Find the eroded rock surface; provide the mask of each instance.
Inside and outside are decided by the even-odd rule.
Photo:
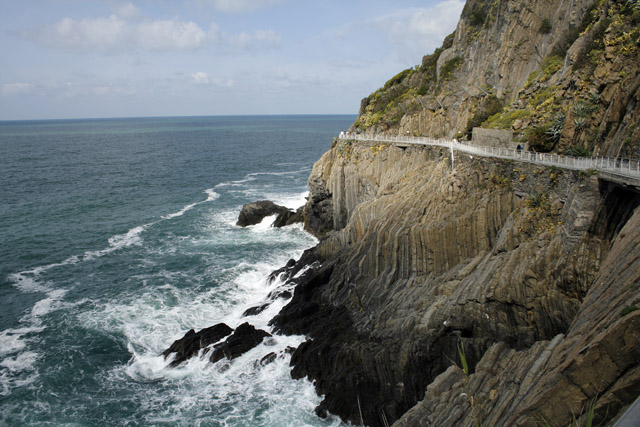
[[[214,346],[214,350],[210,357],[210,361],[214,363],[224,358],[231,360],[238,357],[262,343],[263,339],[272,335],[267,332],[256,328],[248,323],[243,323],[235,329],[235,331],[222,343]]]
[[[272,322],[278,332],[309,335],[310,339],[298,347],[292,358],[294,377],[308,377],[325,397],[318,413],[327,410],[353,422],[376,426],[406,418],[406,426],[424,415],[415,405],[427,396],[425,406],[434,407],[428,390],[441,382],[460,385],[453,363],[459,363],[457,346],[462,340],[472,370],[489,369],[496,377],[487,391],[497,405],[484,413],[488,424],[507,425],[512,422],[534,422],[549,407],[548,400],[564,401],[567,382],[552,370],[562,371],[564,363],[558,352],[571,342],[572,331],[602,277],[601,266],[616,246],[611,246],[640,202],[635,192],[599,181],[597,176],[499,160],[459,156],[452,172],[448,151],[435,148],[403,148],[354,142],[346,155],[337,145],[315,165],[310,180],[323,197],[310,195],[305,226],[323,238],[312,253],[320,263],[310,269],[298,283],[291,301]],[[448,418],[433,418],[436,425],[470,424],[473,420],[460,399],[451,395],[440,402],[439,412]],[[613,360],[630,356],[632,361],[611,370],[611,386],[621,380],[620,374],[638,367],[630,336]],[[586,330],[604,331],[604,324],[591,317],[605,309],[596,298],[594,314],[583,318]],[[604,388],[595,387],[575,397],[575,405],[603,394]],[[530,378],[549,379],[547,396]],[[529,378],[527,387],[514,388],[510,378]],[[630,402],[616,393],[617,407]],[[638,303],[627,291],[627,305]],[[324,206],[320,211],[312,207],[316,199]],[[627,390],[639,384],[633,380],[623,388]],[[511,396],[511,400],[503,401],[495,396]],[[516,399],[520,392],[526,401]]]
[[[224,323],[220,323],[211,327],[203,329],[197,332],[192,329],[187,332],[183,338],[177,340],[161,354],[166,358],[174,352],[176,356],[170,364],[171,368],[177,366],[188,359],[198,354],[200,350],[204,349],[210,345],[219,341],[233,332],[233,329]]]
[[[243,227],[259,224],[266,217],[278,215],[273,223],[273,227],[281,227],[295,223],[302,222],[302,210],[293,211],[288,208],[276,204],[268,200],[264,200],[245,204],[242,208],[237,221],[236,225]]]

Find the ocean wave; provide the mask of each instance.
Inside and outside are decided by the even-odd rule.
[[[51,269],[64,266],[76,264],[80,261],[79,257],[74,255],[61,262],[44,265],[32,269],[10,274],[8,277],[16,288],[25,293],[35,293],[37,292],[44,293],[52,291],[51,286],[39,282],[39,276]]]
[[[197,206],[204,203],[213,201],[219,198],[221,196],[215,192],[213,188],[204,190],[207,195],[207,197],[205,200],[187,205],[177,212],[163,216],[162,219],[166,220],[181,216],[185,213]]]
[[[255,172],[247,174],[243,179],[224,182],[218,184],[213,188],[233,187],[242,186],[247,183],[254,181],[260,176],[287,176],[300,174],[311,171],[311,168],[307,167],[289,171],[271,172]]]
[[[107,239],[108,247],[100,250],[93,250],[84,252],[81,256],[75,255],[69,257],[61,262],[48,264],[31,269],[9,274],[8,278],[16,288],[25,293],[45,293],[50,292],[54,289],[47,282],[43,283],[39,282],[39,277],[44,273],[54,268],[77,264],[81,262],[91,261],[127,247],[134,246],[139,246],[143,244],[142,233],[149,228],[157,224],[161,221],[170,219],[181,216],[188,211],[201,204],[208,202],[214,201],[221,196],[211,188],[203,191],[207,196],[205,200],[187,205],[177,212],[162,217],[160,221],[153,222],[134,227],[122,234],[117,234]]]
[[[267,199],[271,200],[275,203],[286,207],[295,210],[306,204],[307,198],[309,194],[309,191],[304,191],[297,194],[273,194],[267,195]]]
[[[29,351],[21,353],[14,357],[8,357],[0,362],[0,367],[6,368],[13,373],[21,372],[27,370],[34,370],[34,365],[39,356],[38,354],[34,352]]]
[[[23,338],[24,336],[41,332],[45,328],[41,326],[28,326],[28,327],[13,329],[7,329],[0,332],[0,356],[4,356],[15,353],[24,349],[27,344]]]

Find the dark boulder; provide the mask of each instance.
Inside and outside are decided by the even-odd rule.
[[[177,366],[183,362],[197,354],[199,350],[219,341],[233,332],[233,329],[223,323],[195,332],[192,328],[182,338],[175,341],[169,348],[161,353],[166,358],[172,353],[176,353],[175,359],[170,364],[171,368]]]
[[[243,323],[222,343],[215,346],[210,360],[213,364],[225,357],[230,360],[238,357],[260,344],[265,337],[271,337],[271,335],[265,331],[256,328],[248,323]]]
[[[269,364],[274,362],[277,358],[277,354],[275,352],[271,352],[263,357],[260,361],[260,365],[265,366]]]
[[[300,207],[295,211],[289,210],[278,215],[276,219],[273,224],[273,226],[278,228],[297,223],[301,223],[304,221],[303,212],[304,207]]]
[[[295,212],[283,206],[278,205],[270,201],[264,200],[255,202],[244,204],[239,215],[236,225],[243,227],[260,223],[266,217],[274,215],[278,215],[273,224],[274,227],[281,227],[298,222],[302,222],[302,207]]]
[[[252,316],[253,316],[257,315],[261,313],[270,306],[270,303],[265,303],[258,306],[255,306],[248,309],[243,312],[243,317]]]
[[[272,272],[268,277],[268,282],[269,284],[273,283],[276,279],[280,278],[283,282],[289,279],[291,275],[291,272],[297,263],[294,259],[290,259],[285,266],[278,269]]]

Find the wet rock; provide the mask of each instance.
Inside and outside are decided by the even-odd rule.
[[[238,218],[236,225],[243,227],[260,223],[266,217],[274,215],[278,215],[273,224],[274,227],[281,227],[302,221],[302,207],[295,212],[283,206],[278,205],[270,201],[265,200],[244,204]]]
[[[260,344],[265,337],[269,337],[272,335],[264,331],[256,328],[248,323],[243,323],[222,343],[215,346],[213,352],[210,357],[210,361],[214,363],[226,357],[230,360],[238,357]]]
[[[278,228],[298,223],[303,222],[303,213],[304,207],[299,207],[295,212],[290,210],[280,213],[274,222],[272,226]]]
[[[268,298],[272,300],[281,299],[286,299],[291,298],[292,294],[290,290],[286,289],[276,289],[269,294]]]
[[[260,360],[260,364],[263,366],[265,366],[273,362],[277,359],[277,355],[275,352],[271,352],[266,355]]]
[[[243,317],[252,316],[258,315],[268,308],[270,304],[269,303],[265,303],[258,306],[252,307],[248,309],[243,312]]]
[[[161,353],[166,359],[172,352],[176,354],[175,358],[170,364],[171,368],[177,366],[186,360],[196,355],[202,349],[210,345],[219,341],[233,332],[233,329],[223,323],[195,332],[192,328],[181,339],[175,340],[169,348]]]
[[[290,259],[285,266],[278,269],[272,272],[268,277],[268,282],[273,283],[276,279],[280,277],[281,279],[285,280],[289,279],[292,270],[296,264],[296,262],[294,259]]]

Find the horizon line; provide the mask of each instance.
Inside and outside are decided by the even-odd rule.
[[[148,119],[179,118],[196,118],[219,117],[275,117],[298,116],[302,117],[321,116],[358,116],[358,113],[295,113],[287,114],[283,113],[281,114],[223,114],[201,115],[176,115],[144,116],[123,116],[101,117],[80,117],[58,118],[45,118],[23,119],[0,119],[0,123],[17,122],[33,122],[56,121],[106,120]]]

